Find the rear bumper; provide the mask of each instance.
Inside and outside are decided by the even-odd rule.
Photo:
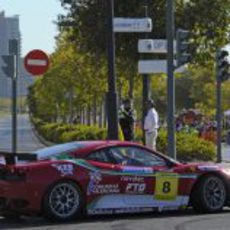
[[[38,190],[33,186],[24,182],[12,182],[0,181],[0,213],[10,212],[14,212],[28,214],[36,213],[40,212],[41,208],[41,201],[42,197]]]

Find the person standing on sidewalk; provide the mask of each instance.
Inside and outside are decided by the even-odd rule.
[[[155,108],[154,109],[155,104],[153,100],[151,99],[149,100],[148,100],[146,104],[147,108],[147,113],[144,120],[145,141],[145,145],[151,149],[156,150],[156,140],[158,135],[159,121],[159,116]]]
[[[123,103],[120,108],[119,111],[118,115],[119,119],[119,123],[123,133],[124,139],[127,141],[131,141],[134,139],[134,135],[135,117],[135,112],[133,108],[132,101],[129,99],[127,99],[123,101]]]

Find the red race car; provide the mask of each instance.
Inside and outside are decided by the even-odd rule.
[[[85,142],[73,142],[50,147],[39,150],[32,154],[18,154],[16,163],[12,164],[12,154],[0,154],[0,215],[4,216],[17,215],[42,215],[52,220],[63,221],[72,220],[84,214],[92,215],[99,214],[130,213],[158,211],[182,209],[191,206],[196,210],[202,212],[216,212],[229,205],[230,183],[230,170],[214,164],[194,163],[183,164],[176,161],[136,143],[115,141],[89,141]]]

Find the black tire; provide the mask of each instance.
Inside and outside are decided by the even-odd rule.
[[[192,205],[194,209],[195,210],[199,212],[205,213],[209,213],[220,212],[223,208],[226,203],[227,195],[227,191],[226,186],[223,180],[223,179],[216,175],[210,175],[203,177],[195,186],[191,195]]]
[[[69,221],[76,219],[81,216],[82,212],[83,204],[83,198],[81,190],[78,185],[70,181],[62,181],[53,185],[48,191],[44,198],[43,205],[44,213],[46,218],[52,221],[64,222]]]

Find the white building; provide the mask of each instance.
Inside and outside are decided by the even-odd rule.
[[[0,12],[0,97],[11,97],[11,79],[5,76],[5,75],[2,71],[1,67],[4,65],[2,60],[1,55],[8,55],[9,53],[9,40],[13,39],[17,39],[19,42],[19,47],[22,47],[21,46],[21,36],[19,26],[19,17],[18,15],[10,17],[6,17],[4,11]],[[19,68],[18,89],[18,96],[22,96],[27,94],[27,87],[33,83],[33,78],[25,71],[20,53],[20,48],[19,49]]]

